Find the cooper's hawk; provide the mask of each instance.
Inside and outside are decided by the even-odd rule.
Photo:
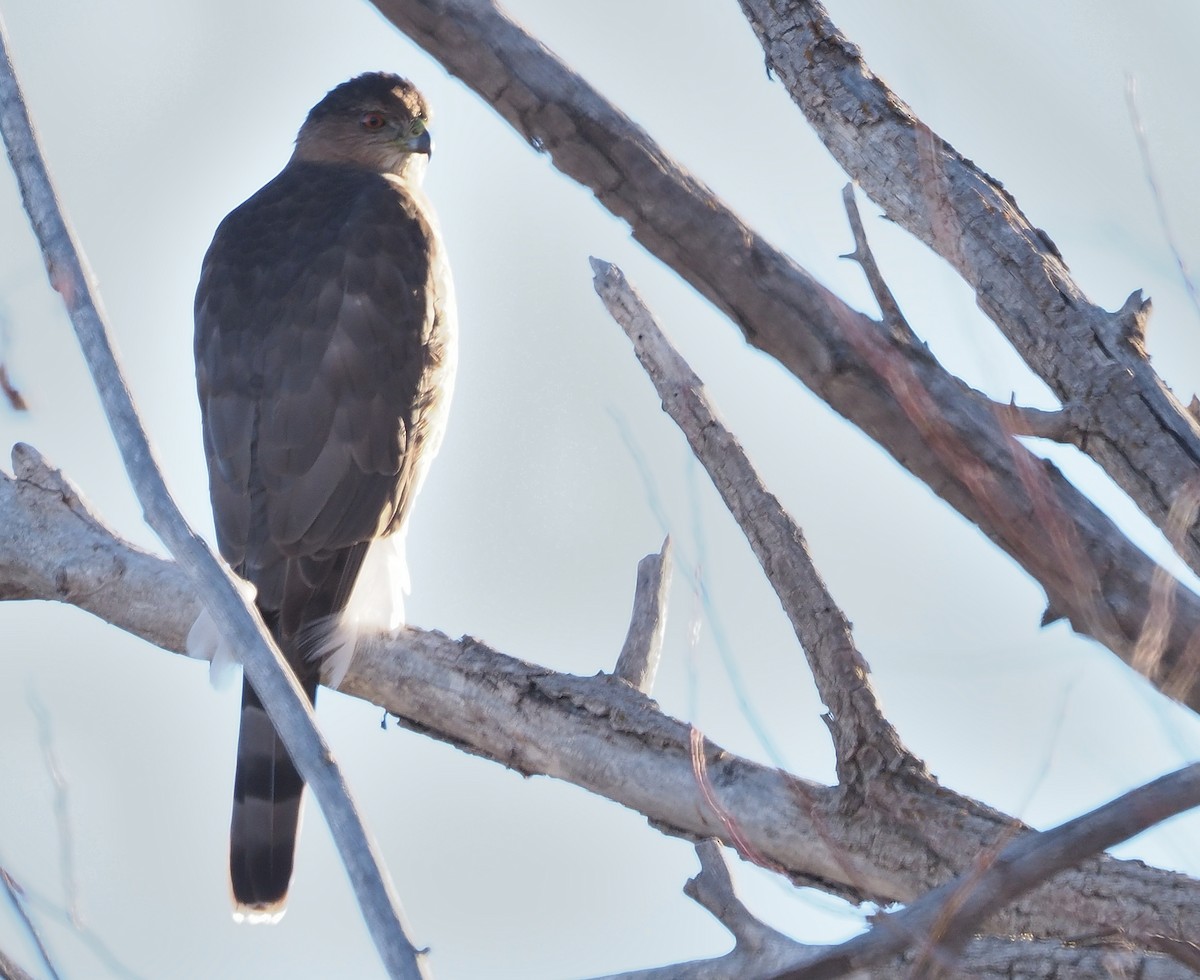
[[[353,632],[373,599],[395,600],[399,582],[368,586],[364,563],[375,567],[382,543],[400,544],[414,498],[441,440],[455,369],[455,321],[451,281],[434,215],[419,186],[431,149],[428,106],[414,86],[393,74],[364,74],[335,88],[311,110],[296,139],[295,150],[282,172],[223,220],[205,257],[195,303],[195,357],[211,495],[220,552],[236,572],[255,587],[257,608],[311,700],[321,672],[339,682],[353,652]],[[274,920],[282,913],[292,870],[303,783],[252,688],[244,681],[231,828],[230,869],[236,919]]]

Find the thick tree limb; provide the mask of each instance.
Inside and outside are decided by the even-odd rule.
[[[833,709],[827,721],[834,735],[841,791],[871,792],[873,783],[903,765],[914,782],[926,776],[923,766],[909,755],[879,709],[869,685],[866,664],[853,644],[850,627],[812,564],[799,528],[761,483],[736,439],[727,431],[706,399],[701,381],[669,343],[646,306],[616,266],[592,258],[596,289],[609,311],[630,338],[669,415],[678,424],[749,541],[802,643],[823,698]],[[983,855],[982,867],[928,893],[901,913],[881,919],[869,935],[815,958],[811,964],[780,974],[780,980],[815,980],[882,965],[887,958],[917,950],[917,973],[933,977],[943,963],[955,963],[982,920],[1053,874],[1200,803],[1200,765],[1159,780],[1066,825],[1042,834],[1028,834],[996,855]],[[740,947],[752,950],[774,938],[734,897],[727,877],[706,866],[709,902],[701,901],[732,931]],[[870,274],[879,278],[865,241],[858,241],[858,257]],[[714,854],[701,849],[701,860],[714,861]],[[887,292],[880,278],[875,288]],[[888,309],[889,292],[880,305]]]
[[[653,702],[611,676],[574,677],[509,658],[468,637],[455,642],[438,633],[410,630],[362,643],[341,690],[386,708],[408,726],[525,773],[561,778],[638,811],[663,831],[691,838],[717,837],[733,846],[728,827],[706,801],[692,765],[691,727],[664,715]],[[907,902],[972,867],[975,857],[1021,828],[1013,820],[926,780],[876,779],[864,804],[847,812],[840,792],[746,760],[702,740],[707,786],[723,809],[734,817],[739,837],[792,880],[860,901]],[[34,509],[45,532],[46,547],[31,550],[0,532],[0,568],[6,568],[3,598],[34,598],[38,584],[58,582],[60,574],[46,572],[59,560],[67,582],[87,580],[99,570],[123,567],[122,575],[95,576],[102,584],[86,597],[90,609],[146,608],[147,613],[117,623],[174,651],[183,650],[187,624],[162,602],[152,608],[145,598],[161,592],[186,597],[192,589],[179,566],[140,552],[112,536],[66,558],[48,553],[50,544],[80,527],[79,515],[58,490],[4,477],[0,481],[0,529],[32,521],[20,509]],[[1112,930],[1147,948],[1152,936],[1185,943],[1200,933],[1200,881],[1102,855],[1052,879],[987,921],[984,929],[994,934],[1070,937]],[[52,587],[43,598],[72,602],[80,596]]]
[[[1121,310],[1111,314],[1092,303],[1071,276],[1061,255],[1046,234],[1029,222],[1005,188],[929,130],[867,66],[858,49],[839,32],[818,0],[739,0],[763,47],[767,62],[841,166],[891,218],[945,258],[975,291],[979,307],[995,322],[1029,366],[1048,384],[1063,404],[1084,404],[1089,412],[1083,448],[1160,528],[1164,528],[1177,493],[1200,475],[1200,427],[1152,369],[1142,341],[1150,305],[1135,291]],[[1200,525],[1193,521],[1181,539],[1171,541],[1193,570],[1200,573]]]
[[[415,980],[425,975],[418,952],[405,933],[402,913],[373,844],[362,823],[330,749],[316,727],[310,704],[261,623],[238,591],[233,576],[187,524],[166,487],[147,436],[124,381],[92,283],[52,187],[7,50],[7,41],[0,23],[0,128],[31,224],[40,244],[51,286],[60,293],[93,378],[127,472],[148,523],[178,561],[240,660],[292,757],[322,807],[370,933],[391,976]]]
[[[1052,611],[1132,664],[1150,602],[1157,568],[1098,508],[1066,481],[1054,466],[1035,457],[1008,433],[989,402],[944,370],[923,347],[896,336],[840,300],[753,231],[641,130],[488,0],[372,0],[383,14],[485,99],[528,143],[549,154],[557,168],[593,191],[604,206],[629,223],[635,238],[735,321],[751,344],[775,357],[828,404],[876,440],[902,464],[981,529],[1043,586]],[[1200,636],[1200,599],[1178,583],[1171,584],[1174,613],[1162,651],[1162,671],[1178,677],[1192,638]],[[1200,685],[1176,695],[1200,710]]]
[[[871,931],[819,956],[802,967],[780,973],[774,980],[826,980],[877,966],[891,956],[909,949],[917,949],[924,964],[919,975],[932,977],[954,961],[986,917],[1055,872],[1074,866],[1086,857],[1133,837],[1159,822],[1200,805],[1200,764],[1187,767],[1148,783],[1091,812],[1046,832],[1025,834],[995,855],[981,855],[981,867],[924,895],[902,911],[877,917]]]

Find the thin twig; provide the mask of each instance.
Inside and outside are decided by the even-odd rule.
[[[36,949],[52,980],[59,980],[59,975],[39,930],[26,909],[23,899],[21,886],[14,880],[6,868],[0,864],[0,881],[23,927]]]
[[[71,923],[78,930],[84,926],[75,874],[74,839],[71,824],[68,785],[54,746],[53,729],[48,711],[31,685],[28,694],[28,702],[37,724],[38,736],[47,772],[53,788],[55,822],[59,840],[60,867],[65,901]]]
[[[903,337],[916,341],[916,336],[905,318],[876,261],[867,238],[855,197],[853,182],[843,186],[843,200],[855,242],[855,251],[839,257],[855,261],[861,267],[879,307],[884,321],[897,337]]]
[[[89,273],[54,193],[8,52],[8,41],[0,24],[0,127],[29,219],[40,244],[51,285],[61,294],[95,383],[128,474],[148,523],[191,578],[203,601],[243,663],[246,675],[264,704],[291,757],[321,804],[376,946],[391,976],[416,979],[424,975],[419,952],[405,934],[400,907],[327,743],[317,729],[310,704],[259,619],[236,588],[233,577],[186,522],[166,488],[150,444],[119,367]]]
[[[0,362],[0,391],[14,411],[28,411],[28,404],[20,391],[11,380],[6,363]]]
[[[644,694],[650,695],[660,659],[666,623],[666,608],[672,572],[671,545],[669,535],[664,541],[660,552],[643,557],[638,566],[634,601],[629,628],[613,674],[627,681]]]
[[[701,871],[686,883],[684,892],[714,916],[733,936],[740,952],[753,956],[769,944],[792,942],[788,937],[766,925],[754,916],[737,896],[726,860],[719,842],[710,838],[696,843],[695,849],[701,864]]]
[[[1126,101],[1146,180],[1149,187],[1162,232],[1177,267],[1186,291],[1198,318],[1200,318],[1200,293],[1176,239],[1165,203],[1165,199],[1160,186],[1154,166],[1148,138],[1138,102],[1136,76],[1129,74],[1126,80]]]

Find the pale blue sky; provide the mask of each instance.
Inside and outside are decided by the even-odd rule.
[[[657,698],[729,749],[771,762],[736,703],[722,653],[787,767],[812,778],[833,777],[821,711],[779,604],[591,288],[588,254],[620,263],[705,381],[715,402],[800,524],[873,669],[883,702],[905,738],[947,785],[1046,826],[1195,756],[1200,729],[1062,624],[1040,631],[1041,592],[976,532],[764,357],[746,349],[729,323],[630,240],[627,231],[364,3],[113,0],[112,4],[2,0],[0,10],[61,196],[97,275],[124,363],[180,505],[207,535],[211,527],[191,375],[191,303],[200,258],[219,219],[281,168],[304,112],[335,83],[367,69],[393,69],[417,81],[435,108],[436,151],[427,182],[452,255],[462,323],[462,361],[449,434],[412,523],[410,621],[455,635],[468,632],[513,655],[584,675],[613,666],[624,633],[636,561],[672,532],[679,565]],[[69,608],[15,603],[0,608],[0,861],[34,892],[61,907],[65,894],[33,699],[44,705],[68,788],[79,905],[88,927],[135,977],[374,977],[381,973],[316,809],[309,809],[288,916],[275,929],[235,927],[228,916],[224,867],[238,695],[209,689],[201,666],[159,653]],[[1200,266],[1194,106],[1200,14],[1177,2],[1084,1],[831,0],[830,13],[888,82],[944,137],[1008,186],[1032,220],[1054,238],[1085,290],[1112,309],[1139,286],[1155,299],[1148,343],[1159,371],[1187,401],[1200,363],[1200,330],[1157,225],[1125,105],[1126,74],[1135,73],[1164,196],[1185,254]],[[638,815],[546,779],[528,780],[397,729],[381,734],[375,708],[324,692],[318,711],[386,857],[419,943],[432,945],[437,977],[546,978],[590,975],[721,953],[727,936],[679,891],[696,867],[690,846],[651,831]],[[514,0],[507,8],[772,240],[855,305],[874,310],[857,267],[836,258],[852,246],[839,197],[845,179],[763,67],[761,52],[733,0]],[[0,350],[33,409],[22,417],[0,408],[0,445],[27,440],[49,455],[120,532],[152,548],[6,171],[0,178]],[[913,325],[949,367],[994,396],[1052,405],[946,267],[863,205],[878,257]],[[857,927],[833,901],[737,868],[752,909],[803,941],[837,939]],[[1200,874],[1194,820],[1137,840],[1127,853]],[[50,912],[40,918],[65,976],[118,976]],[[1055,457],[1148,548],[1160,541],[1093,468],[1057,451]],[[12,916],[0,911],[0,946],[34,965]],[[688,578],[699,570],[714,604],[702,610]]]

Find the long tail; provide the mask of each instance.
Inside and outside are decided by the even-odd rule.
[[[303,781],[249,682],[244,680],[230,835],[230,876],[236,921],[275,922],[283,915],[292,872],[304,787]],[[300,682],[310,700],[315,703],[317,681],[315,677]]]

